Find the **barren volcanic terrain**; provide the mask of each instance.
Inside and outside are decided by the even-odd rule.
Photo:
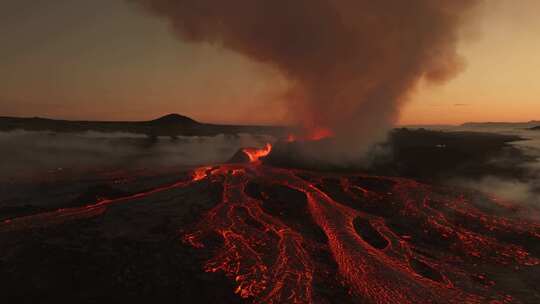
[[[247,148],[239,151],[229,163],[199,167],[183,172],[137,173],[116,173],[102,178],[99,186],[94,186],[69,201],[66,194],[56,194],[66,202],[51,208],[20,206],[18,210],[4,210],[0,230],[0,246],[3,252],[0,262],[0,278],[4,299],[26,302],[53,302],[71,300],[80,303],[90,303],[113,299],[121,301],[144,300],[163,302],[218,303],[539,303],[540,297],[537,287],[540,282],[540,222],[520,217],[522,210],[502,199],[468,190],[431,185],[406,178],[340,171],[297,169],[277,166],[272,161],[272,145],[261,148]],[[66,188],[59,178],[52,187]]]

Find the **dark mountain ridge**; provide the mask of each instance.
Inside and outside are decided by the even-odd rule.
[[[280,126],[259,126],[237,125],[226,125],[202,123],[183,115],[177,114],[169,114],[154,120],[146,121],[77,121],[52,119],[36,117],[30,118],[4,117],[0,117],[0,131],[12,131],[16,130],[35,131],[47,131],[63,133],[77,133],[91,131],[111,133],[114,132],[123,132],[139,134],[144,134],[150,137],[163,136],[168,136],[172,137],[181,136],[214,136],[220,134],[235,134],[244,133],[260,135],[285,136],[288,132],[288,128]]]
[[[529,128],[540,127],[540,121],[536,120],[530,120],[532,121],[524,122],[468,122],[461,125],[461,127],[496,127],[509,128],[507,127],[514,128]]]

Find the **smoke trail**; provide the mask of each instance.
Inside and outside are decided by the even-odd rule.
[[[342,147],[336,155],[340,157],[347,156],[347,151],[356,154],[374,140],[384,134],[398,116],[400,106],[406,99],[409,92],[421,78],[431,82],[441,82],[450,78],[462,69],[462,62],[456,52],[457,30],[465,15],[479,0],[301,0],[232,0],[226,1],[204,0],[128,0],[136,2],[153,13],[168,19],[177,34],[185,41],[215,43],[245,55],[255,61],[269,64],[280,70],[290,81],[292,88],[288,96],[290,101],[287,105],[297,121],[308,131],[317,128],[331,129],[337,138],[332,147]]]

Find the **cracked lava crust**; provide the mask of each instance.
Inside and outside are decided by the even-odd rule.
[[[481,194],[457,193],[453,190],[423,184],[410,179],[278,168],[262,163],[261,158],[271,153],[271,145],[260,149],[242,149],[245,162],[193,169],[189,179],[150,190],[113,199],[103,199],[83,207],[68,208],[5,220],[0,226],[0,233],[30,230],[103,215],[111,205],[125,204],[178,188],[190,187],[205,180],[222,185],[221,200],[187,228],[179,231],[177,240],[208,256],[201,269],[205,272],[223,274],[233,283],[235,293],[249,303],[524,303],[539,295],[524,298],[513,290],[505,278],[510,273],[525,280],[538,280],[539,255],[540,227],[538,223],[500,215],[510,210],[501,200],[482,196],[482,204],[477,203]]]

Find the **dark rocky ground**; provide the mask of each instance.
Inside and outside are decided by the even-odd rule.
[[[193,187],[173,190],[144,199],[110,207],[102,216],[74,221],[42,228],[0,234],[0,246],[2,253],[0,260],[0,284],[2,288],[2,298],[7,302],[32,303],[61,303],[65,302],[88,303],[101,303],[111,301],[132,302],[147,301],[163,303],[236,303],[240,300],[234,293],[233,284],[221,276],[208,274],[201,271],[202,263],[207,257],[179,241],[179,230],[193,222],[200,214],[214,205],[219,198],[219,186],[202,182]]]
[[[159,303],[242,303],[241,299],[234,293],[233,283],[222,275],[205,273],[201,269],[213,248],[219,246],[219,238],[207,244],[208,250],[200,251],[182,243],[179,238],[181,231],[189,228],[202,214],[221,200],[221,185],[204,180],[189,187],[169,190],[148,197],[113,205],[99,216],[65,222],[61,224],[16,231],[0,231],[0,282],[2,297],[5,302],[40,303],[74,302],[79,303],[101,303],[105,301],[137,302],[148,301]],[[529,174],[515,164],[531,161],[508,143],[519,138],[475,133],[446,133],[421,130],[413,131],[403,129],[394,131],[387,147],[391,153],[376,160],[367,172],[382,175],[406,176],[434,183],[453,176],[479,177],[493,174],[523,177]],[[0,190],[0,220],[64,208],[81,206],[101,198],[113,198],[146,190],[186,178],[181,169],[158,172],[132,172],[127,168],[121,168],[123,173],[113,176],[45,176],[41,179],[3,181]],[[505,158],[505,162],[492,163],[492,158]],[[293,164],[273,161],[275,165],[285,166]],[[529,277],[540,277],[540,273],[531,273]]]

